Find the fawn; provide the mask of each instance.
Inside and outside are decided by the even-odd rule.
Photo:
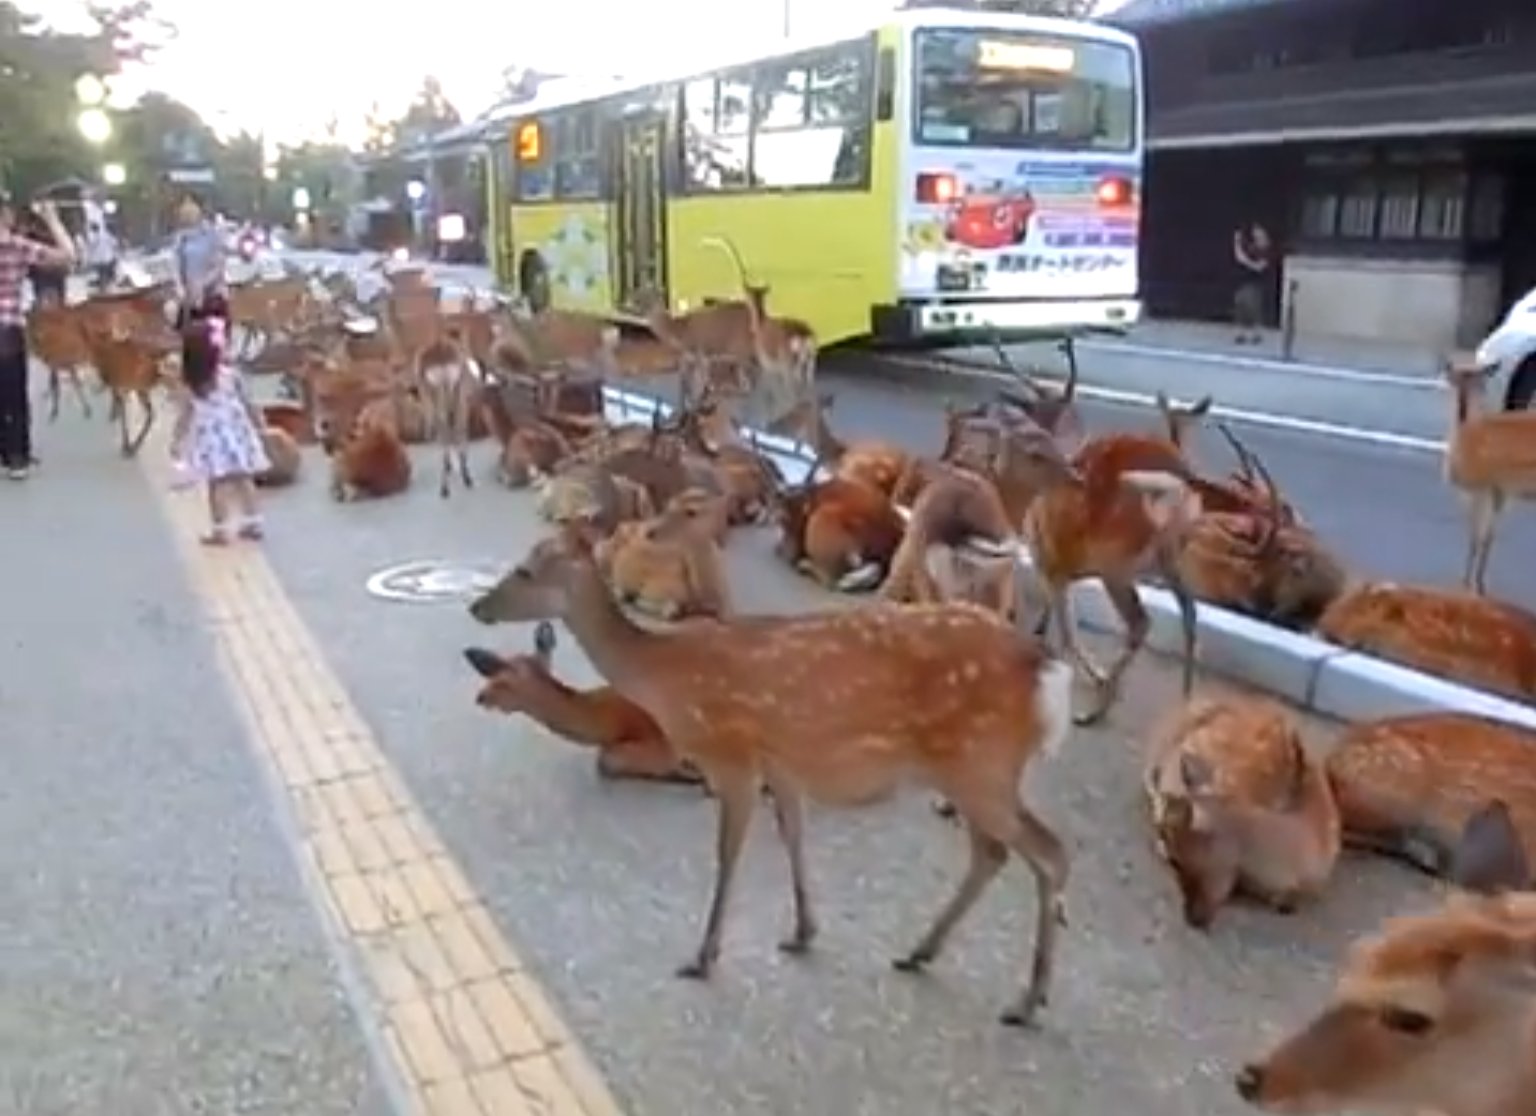
[[[1013,853],[1028,863],[1035,877],[1037,901],[1035,945],[1029,982],[1003,1017],[1008,1024],[1029,1023],[1047,999],[1069,860],[1065,846],[1022,802],[1019,791],[1026,766],[1038,752],[1058,749],[1070,732],[1070,670],[993,614],[965,605],[881,605],[792,616],[759,616],[695,622],[655,633],[635,626],[614,603],[592,559],[590,536],[576,528],[537,544],[523,562],[469,607],[481,623],[562,618],[593,664],[614,689],[650,713],[682,757],[695,762],[717,797],[719,825],[715,884],[702,941],[679,977],[708,978],[719,956],[725,912],[760,786],[767,786],[790,867],[794,922],[782,948],[794,955],[809,950],[817,930],[804,874],[802,797],[849,807],[883,801],[908,777],[916,777],[953,802],[970,831],[970,864],[955,895],[911,952],[895,963],[903,972],[920,970],[937,957],[954,929]]]
[[[1451,874],[1459,835],[1467,821],[1486,801],[1502,799],[1529,851],[1536,856],[1536,731],[1492,719],[1453,713],[1429,713],[1388,718],[1350,726],[1339,738],[1326,764],[1342,816],[1345,844],[1398,858],[1434,875]]]
[[[1508,499],[1536,500],[1536,413],[1527,410],[1479,414],[1488,372],[1472,362],[1449,362],[1445,374],[1454,396],[1444,464],[1445,479],[1466,497],[1470,511],[1469,541],[1463,585],[1481,595],[1486,592],[1486,573],[1500,515]]]
[[[1293,912],[1301,901],[1317,896],[1330,878],[1341,848],[1339,812],[1323,764],[1309,754],[1287,710],[1268,700],[1192,701],[1154,748],[1146,782],[1158,844],[1179,884],[1186,922],[1196,929],[1209,930],[1219,909],[1239,890],[1283,913]]]
[[[1467,821],[1455,859],[1457,883],[1468,893],[1451,897],[1437,912],[1389,920],[1376,935],[1352,947],[1328,1006],[1264,1057],[1241,1068],[1235,1076],[1236,1093],[1251,1105],[1272,1112],[1317,1114],[1361,1110],[1417,1116],[1529,1116],[1536,1104],[1536,899],[1530,865],[1503,805],[1495,799]]]
[[[506,658],[480,648],[465,649],[465,660],[487,681],[475,698],[478,706],[506,714],[524,713],[553,733],[574,743],[599,749],[595,767],[600,777],[697,784],[703,780],[695,768],[678,758],[654,720],[639,707],[606,686],[579,691],[559,681],[552,673],[552,657],[557,644],[553,626],[546,620],[536,625],[533,654]]]

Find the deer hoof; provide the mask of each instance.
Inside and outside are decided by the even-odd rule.
[[[795,928],[791,937],[780,942],[778,946],[780,952],[790,956],[804,956],[811,952],[812,945],[817,934],[817,928],[813,925],[808,925]]]
[[[1043,994],[1031,996],[1024,1002],[1003,1012],[1000,1017],[1000,1022],[1005,1026],[1017,1028],[1036,1028],[1039,1010],[1047,1005],[1047,997]]]
[[[933,960],[933,954],[919,950],[906,956],[893,960],[892,965],[896,971],[909,974],[915,974],[922,973]]]
[[[713,963],[703,958],[698,958],[679,967],[675,973],[676,977],[683,980],[704,981],[708,980],[711,974]]]

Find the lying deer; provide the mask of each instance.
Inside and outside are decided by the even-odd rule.
[[[719,545],[720,513],[703,494],[690,489],[656,518],[621,523],[612,535],[597,544],[594,557],[618,598],[666,621],[698,616],[722,617],[730,613],[729,592]]]
[[[1467,824],[1456,859],[1458,884],[1468,889],[1433,913],[1390,919],[1376,935],[1355,945],[1346,959],[1328,1006],[1263,1058],[1243,1067],[1235,1076],[1236,1093],[1253,1106],[1271,1112],[1320,1114],[1367,1110],[1404,1116],[1529,1116],[1536,1093],[1536,987],[1531,978],[1536,936],[1536,880],[1502,804],[1493,801]]]
[[[1521,701],[1536,701],[1536,617],[1516,606],[1463,591],[1380,582],[1358,584],[1344,593],[1326,610],[1316,625],[1317,635],[1341,647],[1369,654],[1465,685],[1479,688]]]
[[[334,500],[345,502],[366,498],[381,498],[399,494],[409,487],[412,469],[411,461],[405,446],[388,420],[362,414],[355,400],[333,400],[323,415],[321,426],[321,445],[331,457],[330,491]]]
[[[476,696],[477,705],[500,713],[527,715],[554,734],[574,743],[598,749],[596,768],[599,777],[696,784],[702,781],[696,768],[678,759],[656,722],[640,708],[607,686],[578,691],[559,681],[551,670],[556,641],[553,625],[541,621],[535,631],[534,654],[506,658],[481,648],[467,648],[464,654],[471,667],[487,681]]]
[[[1488,371],[1472,363],[1451,362],[1445,371],[1454,401],[1446,447],[1444,471],[1447,481],[1465,497],[1470,509],[1470,526],[1464,585],[1480,594],[1486,592],[1486,572],[1495,539],[1498,520],[1506,501],[1536,499],[1536,412],[1522,410],[1480,414]]]
[[[1310,756],[1288,712],[1271,701],[1252,700],[1191,702],[1154,751],[1146,780],[1158,844],[1178,883],[1186,922],[1196,929],[1209,930],[1219,909],[1240,891],[1286,914],[1321,893],[1330,879],[1341,849],[1339,813],[1322,762]]]
[[[1066,847],[1020,800],[1021,778],[1036,753],[1057,749],[1071,731],[1070,672],[993,614],[968,606],[877,605],[795,616],[752,616],[648,632],[632,623],[613,601],[593,561],[590,536],[578,528],[539,543],[520,565],[469,607],[481,623],[562,618],[593,664],[618,693],[647,710],[683,758],[694,761],[718,798],[719,820],[716,884],[697,954],[677,975],[707,979],[719,957],[724,917],[760,785],[769,790],[791,873],[794,923],[782,949],[794,955],[808,951],[818,931],[804,875],[802,798],[850,807],[884,800],[908,777],[917,777],[955,803],[971,834],[969,867],[956,894],[897,969],[919,971],[938,956],[953,931],[1013,853],[1027,862],[1035,877],[1037,901],[1035,946],[1029,982],[1003,1017],[1008,1024],[1028,1024],[1048,998],[1068,863]]]
[[[1498,797],[1506,804],[1526,848],[1536,858],[1536,732],[1496,720],[1455,713],[1430,713],[1389,718],[1349,726],[1328,758],[1327,767],[1341,813],[1345,844],[1398,858],[1434,875],[1449,875],[1460,835],[1469,818],[1485,803]]]
[[[775,552],[789,567],[808,574],[827,590],[851,592],[872,587],[885,578],[903,537],[904,521],[894,505],[880,491],[861,482],[837,476],[818,481],[819,464],[813,463],[803,484],[787,488],[778,498],[776,512],[779,534]]]

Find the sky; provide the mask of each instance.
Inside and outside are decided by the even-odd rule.
[[[793,32],[808,35],[866,24],[897,5],[895,0],[565,0],[537,4],[537,19],[517,0],[432,0],[424,4],[382,4],[374,0],[269,0],[243,8],[239,19],[220,0],[155,0],[159,14],[178,27],[179,35],[140,77],[144,86],[160,89],[191,105],[225,135],[242,130],[265,133],[277,143],[318,137],[333,114],[347,140],[359,140],[369,106],[377,101],[389,117],[400,114],[427,74],[436,74],[449,98],[468,117],[488,106],[498,92],[502,68],[514,63],[556,72],[600,75],[645,72],[688,63],[710,49],[739,50],[782,36],[787,3]],[[63,27],[80,18],[83,0],[22,0],[20,5]],[[131,99],[136,90],[128,85],[121,93]]]

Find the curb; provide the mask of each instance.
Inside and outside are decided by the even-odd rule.
[[[1196,659],[1203,669],[1279,696],[1302,709],[1342,722],[1358,722],[1418,713],[1445,712],[1484,717],[1536,729],[1536,709],[1518,703],[1257,620],[1217,606],[1198,601]],[[1177,656],[1183,653],[1178,607],[1170,591],[1142,583],[1139,595],[1152,623],[1145,646],[1158,653]],[[1079,622],[1096,632],[1117,634],[1123,629],[1101,585],[1081,582],[1072,589]],[[774,459],[789,481],[802,481],[813,459],[807,447],[790,439],[748,431],[747,435]],[[611,420],[648,420],[658,409],[664,415],[672,410],[668,404],[634,393],[605,386],[604,391]]]

